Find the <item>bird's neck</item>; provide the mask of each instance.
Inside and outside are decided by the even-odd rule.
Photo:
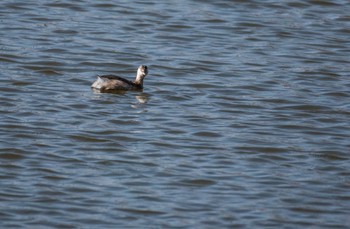
[[[134,83],[139,86],[142,87],[143,87],[143,78],[145,78],[141,75],[137,75],[135,80]]]

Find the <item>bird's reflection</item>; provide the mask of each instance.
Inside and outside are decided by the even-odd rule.
[[[145,93],[141,93],[141,94],[135,96],[135,97],[137,101],[137,103],[132,105],[133,108],[143,108],[145,105],[149,100],[149,95]]]
[[[137,99],[137,100],[139,104],[144,104],[148,102],[149,98],[149,96],[147,94],[143,93],[134,97]]]
[[[149,101],[150,95],[146,93],[142,92],[139,93],[139,94],[135,96],[137,102],[131,106],[134,108],[139,108],[143,105],[145,104]],[[118,90],[105,92],[100,90],[92,89],[95,95],[105,93],[120,95],[124,95],[128,92],[124,90]]]
[[[125,90],[103,90],[92,88],[93,92],[96,94],[101,94],[105,93],[112,94],[123,95],[127,93],[127,91]]]

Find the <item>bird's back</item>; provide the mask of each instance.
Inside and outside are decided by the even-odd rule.
[[[141,88],[140,88],[133,82],[121,77],[113,75],[105,75],[101,76],[98,76],[96,81],[92,84],[92,88],[98,89],[101,90],[122,90],[143,89]]]

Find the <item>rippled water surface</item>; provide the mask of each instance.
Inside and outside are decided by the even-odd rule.
[[[193,0],[165,1],[94,1],[90,0],[68,1],[19,1],[3,0],[0,11],[0,228],[262,228],[347,228],[350,224],[350,8],[349,1],[342,0],[268,1],[219,1]],[[144,92],[101,93],[91,90],[91,84],[99,74],[119,74],[132,80],[140,63],[149,65]]]

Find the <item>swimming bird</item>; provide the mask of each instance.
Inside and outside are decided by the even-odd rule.
[[[131,81],[121,77],[113,75],[107,75],[97,76],[97,80],[93,83],[91,87],[98,90],[103,91],[124,90],[142,90],[143,88],[143,81],[145,77],[148,73],[148,67],[144,65],[140,65],[137,71],[136,77],[134,81]]]

